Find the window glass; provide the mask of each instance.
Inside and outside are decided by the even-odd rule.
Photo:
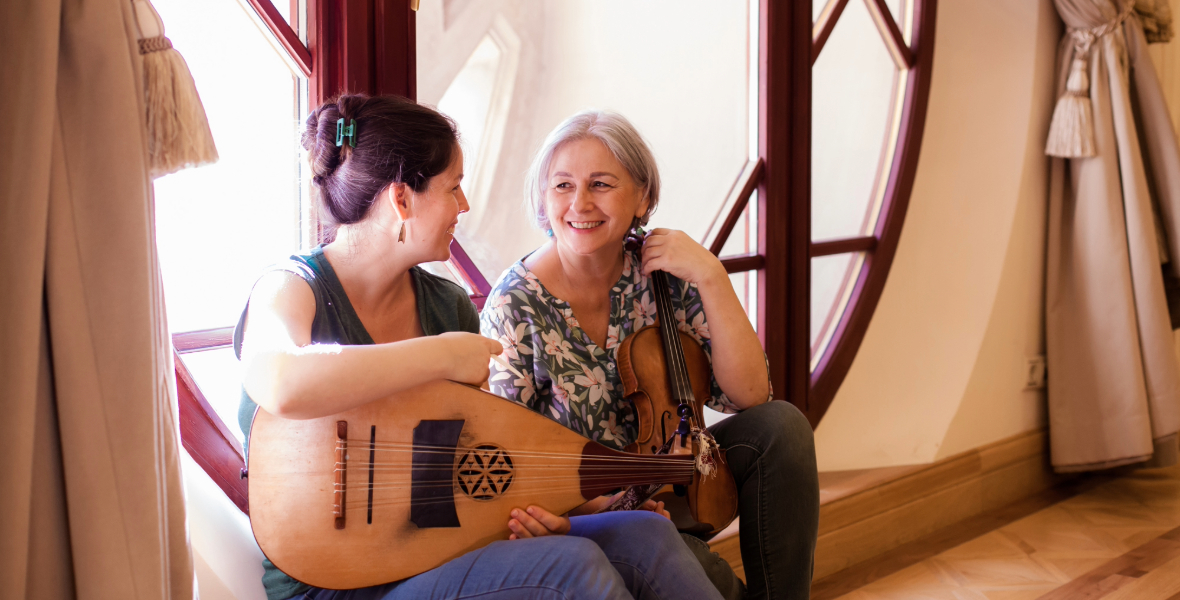
[[[812,240],[821,240],[871,234],[873,229],[877,203],[881,197],[889,166],[886,159],[892,146],[893,114],[898,93],[899,73],[863,2],[849,1],[813,68],[812,195]]]
[[[303,81],[294,75],[267,34],[258,27],[249,8],[236,0],[158,0],[154,2],[166,25],[167,34],[188,63],[206,111],[220,157],[216,164],[187,170],[155,180],[157,233],[170,327],[173,333],[235,325],[253,283],[266,266],[301,249],[301,193],[298,142]]]
[[[757,238],[758,225],[757,218],[758,195],[756,190],[751,196],[750,200],[725,243],[719,256],[724,257],[737,255],[754,254],[758,253]],[[757,330],[757,299],[758,295],[757,270],[730,274],[730,279],[736,293],[753,325]]]
[[[842,315],[864,259],[864,252],[851,253],[819,257],[811,259],[810,324],[810,339],[813,370],[822,355]]]
[[[435,105],[457,120],[466,150],[465,187],[474,208],[462,219],[456,236],[489,281],[546,240],[522,209],[524,174],[546,134],[568,116],[588,108],[609,109],[625,115],[648,141],[659,164],[662,179],[661,204],[650,225],[682,229],[699,241],[706,231],[757,142],[751,138],[751,83],[756,84],[756,60],[751,62],[751,22],[757,19],[746,2],[719,3],[705,0],[664,0],[645,2],[618,0],[538,0],[469,2],[447,0],[422,3],[417,16],[418,96],[421,101]]]

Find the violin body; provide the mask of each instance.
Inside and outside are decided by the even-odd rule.
[[[636,412],[638,427],[637,439],[626,451],[653,456],[676,431],[680,421],[678,410],[679,401],[671,389],[669,371],[659,325],[649,325],[627,337],[619,347],[618,366],[626,398],[632,402]],[[730,524],[738,515],[738,498],[736,486],[722,449],[715,463],[715,471],[709,476],[698,475],[687,488],[687,501],[690,515],[694,523],[686,527],[678,522],[682,530],[702,534],[716,534]],[[683,371],[691,385],[694,415],[703,415],[703,399],[711,397],[710,363],[703,349],[692,337],[677,329],[683,351]]]

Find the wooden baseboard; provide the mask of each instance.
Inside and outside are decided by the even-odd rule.
[[[925,465],[898,470],[896,477],[876,483],[868,488],[821,503],[814,576],[817,580],[883,554],[911,541],[1043,491],[1059,483],[1064,478],[1053,474],[1048,459],[1047,435],[1043,429],[1022,434]],[[713,541],[712,546],[744,579],[738,535]]]

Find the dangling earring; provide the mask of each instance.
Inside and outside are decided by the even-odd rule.
[[[645,233],[642,228],[642,222],[639,217],[635,217],[632,221],[630,229],[624,237],[624,248],[630,252],[638,252],[642,247],[645,235]]]
[[[397,239],[398,243],[404,243],[405,239],[405,221],[402,221],[399,231],[399,235]]]

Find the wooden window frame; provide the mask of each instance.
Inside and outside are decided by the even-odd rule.
[[[864,262],[853,276],[851,295],[836,323],[831,339],[813,370],[807,376],[809,392],[804,412],[815,427],[826,411],[848,372],[864,337],[883,290],[896,251],[915,178],[924,130],[933,64],[937,0],[912,0],[911,42],[908,46],[883,0],[863,0],[898,68],[910,70],[901,97],[901,116],[894,144],[892,163],[888,167],[878,220],[871,236],[810,242],[810,258],[854,252],[865,252]],[[848,0],[830,0],[812,30],[812,63],[817,58]],[[803,365],[791,364],[797,374],[807,373],[811,362],[810,349]],[[792,199],[792,203],[810,205],[810,198]],[[808,330],[799,337],[805,345],[810,338]],[[810,311],[794,307],[807,318]]]
[[[923,132],[930,81],[937,0],[913,0],[912,41],[908,47],[883,0],[864,0],[898,68],[910,68],[902,101],[901,119],[876,229],[872,236],[812,242],[810,236],[811,204],[811,69],[849,0],[829,0],[817,22],[812,22],[810,3],[759,0],[758,158],[745,165],[722,209],[726,217],[707,235],[706,246],[718,255],[757,189],[758,252],[720,258],[730,274],[758,270],[758,333],[766,351],[776,395],[797,405],[815,427],[823,416],[853,361],[882,291],[894,255],[913,184]],[[313,107],[344,91],[416,97],[415,0],[374,0],[366,3],[341,0],[306,0],[307,45],[268,0],[247,0],[308,80],[309,102]],[[193,458],[243,512],[249,514],[244,459],[238,442],[206,401],[185,367],[181,354],[232,345],[232,327],[173,335],[183,444]],[[813,257],[864,251],[866,257],[856,276],[853,293],[815,370],[810,370],[810,262]],[[472,300],[481,308],[491,287],[459,244],[452,242],[452,262],[473,293]]]

